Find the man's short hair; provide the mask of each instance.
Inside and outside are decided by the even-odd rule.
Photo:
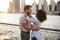
[[[29,9],[29,8],[33,6],[30,5],[26,5],[24,8],[24,11]]]

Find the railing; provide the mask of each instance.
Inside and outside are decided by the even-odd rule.
[[[43,40],[60,40],[60,29],[56,29],[44,28],[40,28],[43,30],[41,31],[43,35]],[[7,25],[15,26],[19,26],[20,25],[16,24],[4,23],[0,22],[0,24]],[[13,38],[13,40],[14,40],[14,39]]]
[[[40,29],[47,30],[48,30],[60,32],[60,30],[58,29],[52,29],[46,28],[42,28]],[[20,25],[16,24],[4,23],[0,22],[0,24],[10,25],[14,26],[18,26]]]

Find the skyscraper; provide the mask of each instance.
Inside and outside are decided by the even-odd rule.
[[[38,7],[38,9],[42,9],[42,7],[44,0],[39,0]]]
[[[21,3],[21,7],[20,5],[21,9],[20,7],[20,12],[24,12],[25,0],[22,0]]]
[[[54,12],[55,8],[54,10],[55,7],[55,3],[54,0],[50,0],[51,6],[51,12],[55,13]]]
[[[20,11],[20,0],[13,0],[14,12],[16,13]]]
[[[60,14],[60,1],[58,1],[57,4],[57,10]]]
[[[13,2],[10,1],[9,4],[8,12],[11,13],[13,13]]]
[[[34,1],[32,5],[32,13],[36,13],[37,9],[36,8],[36,4],[35,0]]]
[[[43,9],[46,13],[48,10],[48,8],[46,0],[44,0],[43,5]]]

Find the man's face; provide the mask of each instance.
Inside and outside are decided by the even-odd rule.
[[[31,8],[30,8],[26,11],[29,16],[31,13]]]

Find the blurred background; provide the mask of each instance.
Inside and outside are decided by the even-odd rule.
[[[32,13],[37,13],[35,12],[39,9],[41,9],[47,12],[47,14],[55,14],[60,15],[60,11],[59,13],[60,9],[60,0],[0,0],[0,13],[19,13],[23,12],[24,6],[27,5],[31,5],[32,7]]]
[[[27,5],[31,5],[32,7],[32,14],[34,18],[35,13],[36,15],[37,10],[41,9],[45,11],[47,16],[47,20],[43,23],[42,24],[40,33],[41,31],[43,38],[43,40],[60,40],[60,0],[0,0],[0,40],[22,40],[20,38],[20,34],[19,23],[19,19],[22,13],[23,11],[24,13],[23,9],[24,11],[24,6]]]

